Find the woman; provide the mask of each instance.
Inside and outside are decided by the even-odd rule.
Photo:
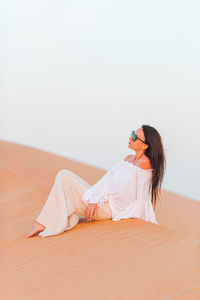
[[[122,159],[111,168],[96,184],[91,187],[87,182],[72,172],[65,169],[58,171],[53,187],[39,215],[31,228],[27,238],[29,238],[37,234],[44,237],[59,234],[72,228],[77,225],[81,216],[85,216],[89,221],[94,220],[111,219],[115,221],[126,218],[139,218],[157,224],[158,223],[155,217],[153,206],[155,207],[156,201],[160,191],[165,169],[165,158],[161,136],[154,127],[147,125],[142,125],[142,127],[131,133],[129,140],[129,148],[135,151],[136,155],[129,155]]]

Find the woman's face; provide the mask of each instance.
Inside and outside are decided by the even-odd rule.
[[[133,143],[132,138],[133,137],[129,137],[129,142],[128,146],[131,150],[132,149],[136,151],[142,150],[146,151],[145,150],[147,147],[147,145],[143,143],[143,142],[138,139],[136,139]],[[139,138],[144,141],[145,141],[144,133],[142,128],[140,128],[136,130],[135,133],[137,136]]]

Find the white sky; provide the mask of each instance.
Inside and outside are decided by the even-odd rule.
[[[0,58],[0,83],[1,87],[0,134],[1,139],[31,146],[69,157],[107,170],[118,160],[134,152],[128,148],[128,140],[131,130],[139,128],[143,124],[154,126],[162,136],[167,159],[167,168],[162,188],[196,199],[200,201],[199,177],[200,161],[199,157],[200,149],[199,131],[200,127],[199,115],[200,107],[200,22],[199,13],[200,5],[198,1],[121,1],[75,1],[46,1],[13,1],[5,0],[0,2]]]

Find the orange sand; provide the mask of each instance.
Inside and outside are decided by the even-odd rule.
[[[1,227],[0,234],[1,264],[0,299],[11,300],[33,299],[100,300],[124,300],[161,299],[165,300],[178,299],[185,300],[200,299],[200,203],[191,199],[163,190],[161,196],[161,202],[157,202],[155,214],[160,226],[137,219],[124,219],[117,222],[110,220],[95,221],[89,222],[85,219],[80,220],[79,224],[71,230],[58,235],[44,238],[37,236],[27,240],[26,237],[33,222],[46,200],[55,179],[57,171],[61,169],[69,169],[92,185],[102,177],[106,171],[47,152],[13,143],[0,141],[0,208],[1,216],[0,221]]]

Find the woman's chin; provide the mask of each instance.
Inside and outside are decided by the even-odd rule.
[[[128,144],[128,148],[129,148],[133,150],[134,150],[133,146],[130,144]]]

